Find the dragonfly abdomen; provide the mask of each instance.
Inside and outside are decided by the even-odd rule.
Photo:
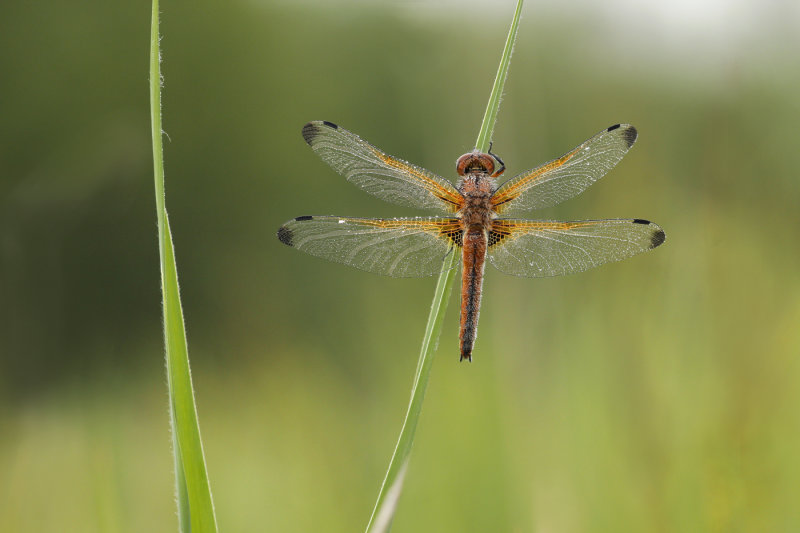
[[[463,238],[462,261],[463,268],[462,275],[462,289],[460,327],[460,360],[465,360],[471,361],[471,356],[477,333],[477,328],[480,308],[487,244],[487,235],[485,231],[481,229],[468,229]]]

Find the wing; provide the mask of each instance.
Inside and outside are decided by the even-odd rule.
[[[617,164],[634,143],[637,137],[637,131],[633,126],[625,124],[617,124],[601,132],[566,154],[537,168],[524,172],[509,180],[500,186],[491,199],[496,212],[509,214],[550,207],[579,194],[603,176]]]
[[[385,201],[408,207],[431,209],[443,209],[449,212],[458,211],[464,199],[451,183],[428,171],[386,154],[354,134],[328,121],[313,121],[304,126],[302,132],[304,139],[319,156],[336,171],[367,192]]]
[[[454,247],[461,247],[461,229],[459,220],[454,218],[410,218],[386,219],[352,218],[329,216],[301,216],[289,221],[278,229],[277,235],[279,240],[306,253],[374,273],[396,277],[425,277],[439,272],[444,258]]]
[[[527,277],[543,277],[577,273],[610,262],[622,260],[657,247],[665,241],[665,233],[658,225],[643,219],[629,219],[563,222],[496,219],[490,232],[488,253],[491,263],[503,273]]]

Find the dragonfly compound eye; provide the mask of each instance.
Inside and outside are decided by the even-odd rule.
[[[471,152],[461,156],[457,161],[457,172],[459,176],[463,176],[470,172],[480,171],[490,174],[494,173],[494,158],[487,154],[476,152]]]

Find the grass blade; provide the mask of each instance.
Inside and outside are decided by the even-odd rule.
[[[150,94],[155,190],[157,214],[167,377],[169,393],[170,417],[176,484],[176,493],[180,531],[197,533],[216,532],[217,526],[206,469],[193,393],[175,259],[165,202],[161,112],[161,86],[158,0],[152,0],[151,42],[150,55]]]
[[[400,493],[423,402],[433,360],[435,345],[434,339],[438,339],[446,307],[446,295],[449,295],[458,269],[454,268],[459,260],[458,253],[450,253],[444,261],[436,287],[413,384],[410,401],[397,444],[381,488],[366,531],[370,533],[384,533],[389,531]]]
[[[484,153],[488,152],[506,79],[513,50],[516,39],[523,1],[524,0],[518,0],[501,59],[484,116],[476,143],[476,149]]]
[[[450,253],[445,260],[438,279],[422,345],[412,388],[410,401],[397,444],[392,457],[369,522],[366,529],[367,533],[385,533],[389,531],[402,487],[432,365],[435,341],[439,336],[447,302],[458,269],[454,268],[460,258],[457,253]],[[487,107],[476,143],[476,148],[483,153],[488,151],[509,66],[514,43],[516,38],[523,0],[518,0],[517,5]]]

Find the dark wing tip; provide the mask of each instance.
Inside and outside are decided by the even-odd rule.
[[[312,121],[303,126],[302,133],[303,137],[307,144],[312,145],[313,141],[320,135],[323,126],[330,128],[334,130],[338,130],[338,125],[328,121]]]
[[[284,225],[279,228],[277,234],[279,241],[288,246],[292,246],[293,232],[289,228]]]
[[[462,353],[460,357],[460,361],[464,361],[465,360],[469,362],[472,362],[472,358],[471,353]]]
[[[635,142],[638,136],[638,133],[635,127],[630,125],[616,124],[615,125],[608,127],[606,131],[609,132],[622,128],[620,134],[623,139],[626,143],[629,149]]]
[[[638,136],[638,132],[634,126],[628,125],[626,129],[622,133],[623,138],[626,142],[629,149],[636,141]]]
[[[654,232],[651,237],[651,249],[655,248],[659,246],[665,242],[666,236],[663,230],[659,228],[659,229]]]
[[[279,228],[277,235],[278,239],[284,244],[289,246],[293,246],[294,233],[291,228],[287,227],[287,223]],[[315,217],[306,215],[297,217],[292,220],[296,222],[311,220]]]
[[[650,240],[651,244],[650,249],[656,248],[657,247],[664,243],[666,238],[665,233],[662,229],[650,221],[643,219],[633,219],[631,222],[635,224],[648,225],[654,226],[654,230],[651,235]]]
[[[305,124],[302,130],[302,135],[304,139],[307,144],[312,145],[313,140],[320,134],[320,130],[316,122],[310,122]]]

